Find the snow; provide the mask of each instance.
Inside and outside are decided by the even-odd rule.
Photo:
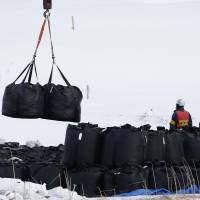
[[[24,144],[27,146],[31,148],[35,147],[39,147],[42,146],[39,140],[34,141],[32,140],[28,141]]]
[[[161,195],[155,196],[146,196],[126,197],[113,197],[105,198],[107,197],[100,198],[102,197],[94,198],[88,198],[80,196],[75,192],[72,192],[67,189],[62,189],[64,188],[59,187],[49,190],[47,190],[45,184],[42,185],[29,182],[22,182],[22,181],[18,179],[14,179],[0,178],[0,200],[54,200],[106,200],[132,200],[153,199],[160,199],[158,200],[165,199],[165,198],[169,200],[182,199],[192,200],[196,199],[196,200],[200,199],[200,195],[194,195],[196,194],[188,195],[179,195],[159,196]]]

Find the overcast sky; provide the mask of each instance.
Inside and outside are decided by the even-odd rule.
[[[80,0],[61,0],[53,1],[53,10],[51,11],[52,29],[57,63],[61,68],[71,83],[80,87],[85,95],[85,90],[87,83],[90,87],[90,96],[89,100],[84,99],[82,106],[82,120],[105,125],[119,125],[126,122],[130,122],[135,125],[134,116],[142,115],[146,112],[155,115],[171,117],[177,98],[184,98],[186,102],[186,107],[191,113],[194,118],[196,125],[200,118],[199,108],[200,98],[199,92],[200,84],[200,1],[186,0]],[[0,94],[2,99],[5,86],[14,80],[25,65],[31,60],[39,30],[43,17],[42,0],[4,0],[0,0],[0,22],[1,26],[0,37]],[[23,120],[11,119],[1,116],[0,121],[2,137],[6,139],[24,141],[39,138],[45,145],[63,142],[67,123],[42,120]],[[41,85],[47,82],[51,66],[49,39],[46,34],[39,50],[37,60],[37,64]],[[75,32],[71,28],[71,15],[75,20]],[[60,77],[55,73],[54,82],[62,83]]]

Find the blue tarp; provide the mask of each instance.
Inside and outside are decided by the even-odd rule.
[[[135,190],[127,193],[123,193],[119,195],[122,196],[131,196],[148,195],[164,195],[175,194],[166,189],[162,188],[160,189],[141,189]],[[182,190],[177,191],[176,194],[199,194],[200,192],[200,188],[198,186],[194,185],[190,187]]]

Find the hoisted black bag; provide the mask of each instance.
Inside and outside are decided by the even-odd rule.
[[[2,114],[6,116],[18,118],[38,118],[43,116],[44,94],[44,92],[42,86],[37,82],[36,84],[32,84],[31,81],[33,69],[35,72],[37,78],[37,73],[35,64],[35,60],[33,60],[30,64],[26,66],[26,67],[13,83],[7,86],[4,93],[2,110]],[[23,80],[20,84],[15,84],[15,83],[25,72],[26,71],[27,71],[25,76]],[[26,81],[27,76],[28,77],[28,81],[26,83]]]
[[[70,84],[67,80],[64,75],[58,67],[56,64],[56,66],[59,72],[66,84],[66,86],[53,84],[52,81],[53,69],[54,65],[53,64],[48,84],[44,85],[45,93],[45,108],[44,110],[45,114],[44,119],[49,119],[63,121],[79,122],[81,117],[81,107],[80,105],[83,97],[81,91],[78,87],[70,85]]]

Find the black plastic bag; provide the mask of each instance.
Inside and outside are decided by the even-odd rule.
[[[30,176],[29,181],[40,184],[42,184],[46,183],[47,190],[48,189],[50,189],[61,186],[61,171],[60,166],[59,166],[54,163],[34,163],[29,166],[30,170]]]
[[[69,183],[70,187],[71,186],[70,190],[75,191],[80,195],[82,195],[88,197],[92,197],[99,196],[101,195],[100,188],[102,188],[102,182],[103,174],[101,170],[101,169],[93,167],[91,168],[86,168],[78,169],[74,168],[73,170],[67,172],[67,178],[66,178]]]
[[[185,160],[184,155],[184,150],[183,141],[184,143],[182,132],[176,131],[171,131],[173,132],[168,132],[166,135],[166,161],[173,164],[183,164],[181,163]]]
[[[134,127],[121,127],[120,132],[121,133],[116,142],[114,152],[114,162],[115,166],[131,165],[138,164],[138,165],[143,163],[144,159],[145,142],[145,138],[143,134]]]
[[[114,181],[116,189],[117,194],[123,193],[130,192],[137,189],[145,189],[147,186],[148,169],[146,168],[141,167],[137,166],[127,166],[115,171],[114,176]]]
[[[44,110],[45,114],[44,118],[47,119],[57,120],[60,121],[64,121],[79,122],[81,118],[81,106],[80,106],[83,96],[81,91],[78,87],[70,85],[70,84],[67,80],[64,75],[58,67],[59,66],[56,66],[60,73],[67,86],[60,85],[56,85],[52,83],[53,67],[54,67],[53,65],[48,83],[48,84],[44,85],[45,93],[45,108]]]
[[[101,160],[101,164],[109,167],[114,166],[115,152],[116,148],[116,144],[120,136],[121,132],[119,127],[108,127],[102,131],[103,136],[102,137],[102,147]],[[119,146],[118,148],[120,148]]]
[[[101,128],[97,127],[91,128],[86,127],[80,135],[79,133],[78,144],[77,155],[76,159],[76,163],[78,166],[86,164],[91,165],[98,164],[100,163],[100,159],[101,137]]]
[[[199,129],[198,131],[192,132],[185,132],[184,135],[184,147],[185,157],[187,161],[191,161],[192,160],[196,161],[200,161],[200,134]]]
[[[145,161],[149,162],[160,161],[165,161],[166,157],[166,145],[165,132],[163,131],[149,131],[147,135],[147,141]]]
[[[18,118],[38,118],[43,116],[44,98],[44,92],[42,86],[37,82],[36,84],[32,84],[31,81],[33,69],[35,72],[37,78],[37,72],[35,64],[35,60],[30,63],[26,67],[14,82],[8,85],[5,90],[3,99],[2,114],[6,116]],[[26,74],[23,80],[20,84],[16,84],[16,82],[26,71]],[[27,77],[28,77],[28,81],[26,82]]]
[[[183,190],[186,189],[191,186],[195,184],[195,181],[193,176],[192,171],[190,167],[185,165],[186,166],[175,166],[171,167],[171,171],[173,179],[173,191],[176,192],[179,190]]]
[[[159,189],[164,188],[170,191],[173,191],[173,185],[174,179],[172,175],[170,167],[166,166],[156,166],[152,165],[149,169],[149,174],[147,188],[150,189]]]
[[[87,164],[91,165],[98,164],[100,161],[101,136],[101,128],[97,127],[95,126],[97,125],[85,124],[79,124],[78,126],[72,125],[69,124],[67,129],[65,141],[64,151],[63,164],[67,166],[68,167],[72,167],[75,165],[79,165],[79,166]]]

